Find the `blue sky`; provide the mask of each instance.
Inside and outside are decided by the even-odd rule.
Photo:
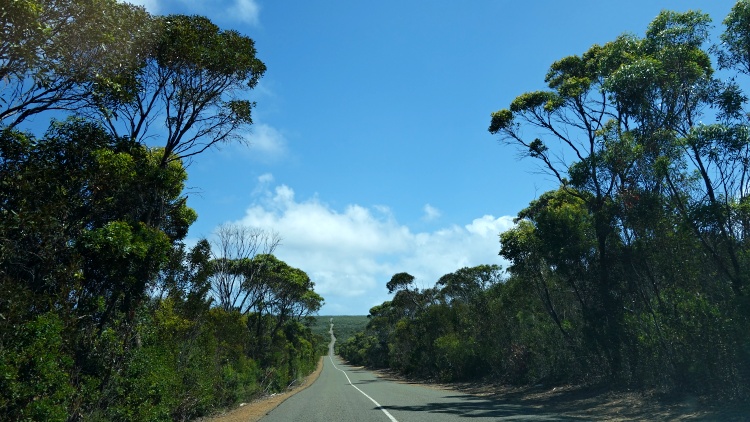
[[[189,204],[200,216],[190,231],[189,241],[211,236],[217,226],[228,221],[275,231],[284,239],[275,254],[286,262],[307,272],[326,301],[320,315],[368,314],[369,308],[389,298],[384,284],[397,272],[408,271],[422,288],[432,286],[440,276],[466,266],[503,263],[498,254],[498,233],[512,227],[514,216],[538,195],[556,186],[531,159],[520,160],[517,150],[502,145],[487,131],[491,112],[506,107],[520,93],[544,88],[544,76],[552,61],[586,51],[592,44],[608,42],[625,31],[642,36],[649,22],[663,9],[677,10],[700,9],[711,15],[718,30],[734,1],[494,1],[390,0],[372,1],[226,0],[136,0],[154,14],[203,14],[225,29],[235,29],[255,40],[259,57],[269,69],[252,96],[257,104],[249,147],[231,145],[198,156],[189,167]]]

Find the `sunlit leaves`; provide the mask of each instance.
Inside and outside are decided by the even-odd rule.
[[[590,89],[592,82],[591,76],[587,71],[587,64],[580,56],[569,56],[552,64],[546,76],[545,80],[550,88],[555,89],[561,98],[574,98],[582,96]],[[562,105],[559,100],[556,101],[552,100],[544,109],[548,111],[552,111],[558,106]]]
[[[582,55],[585,66],[586,73],[589,77],[604,78],[616,71],[622,66],[630,62],[639,55],[639,51],[641,51],[642,40],[631,34],[625,34],[618,36],[615,40],[602,45],[594,45]]]
[[[646,32],[646,36],[648,40],[654,43],[656,48],[661,48],[667,46],[680,44],[692,47],[700,47],[708,38],[711,19],[708,15],[697,11],[678,12],[670,11],[662,11],[649,25]]]
[[[622,65],[607,77],[603,88],[609,92],[625,107],[625,111],[630,114],[636,114],[642,108],[646,106],[650,106],[653,99],[649,96],[650,92],[644,89],[644,87],[652,86],[656,82],[663,79],[666,76],[667,72],[662,66],[661,62],[650,57],[645,57],[635,61]]]
[[[510,105],[510,111],[514,113],[521,112],[539,112],[540,107],[545,112],[551,112],[553,111],[562,105],[560,97],[553,92],[547,91],[536,91],[524,94],[523,94],[515,99]]]
[[[519,217],[526,218],[533,222],[539,239],[545,243],[537,245],[550,253],[549,257],[555,259],[549,263],[561,265],[567,260],[571,262],[585,262],[593,258],[595,251],[593,219],[584,202],[580,197],[573,195],[566,189],[544,193],[539,199],[530,203],[529,207],[519,213]]]
[[[488,129],[490,133],[495,134],[502,130],[507,128],[511,125],[513,120],[513,116],[511,111],[507,109],[503,109],[498,111],[491,114],[491,121],[489,129]]]

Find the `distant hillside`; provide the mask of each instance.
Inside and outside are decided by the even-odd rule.
[[[342,343],[355,334],[356,332],[364,330],[369,320],[364,314],[360,316],[315,316],[315,323],[311,327],[313,333],[318,334],[327,335],[329,328],[331,319],[333,320],[334,328],[334,335],[336,336],[338,344]]]

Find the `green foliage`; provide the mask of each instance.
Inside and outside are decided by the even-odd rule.
[[[4,126],[14,127],[31,116],[53,109],[75,110],[88,103],[94,92],[106,86],[112,92],[124,90],[132,81],[132,71],[148,47],[152,35],[149,29],[149,16],[143,8],[110,0],[58,0],[44,1],[27,0],[4,2],[0,9],[0,77],[8,84],[0,94],[0,119]]]
[[[504,303],[494,311],[505,315],[504,332],[498,335],[502,364],[496,367],[517,381],[603,379],[629,384],[738,397],[748,390],[746,333],[740,334],[748,322],[737,302],[747,294],[748,217],[743,206],[747,197],[747,118],[742,111],[747,98],[734,79],[720,80],[713,73],[711,53],[716,54],[720,67],[747,74],[745,22],[747,3],[739,0],[726,20],[722,46],[704,49],[709,39],[710,17],[698,11],[659,13],[642,38],[626,34],[605,45],[594,45],[582,55],[566,57],[552,64],[545,80],[553,91],[521,94],[510,105],[511,112],[493,117],[490,130],[540,162],[561,184],[557,190],[543,194],[519,214],[518,226],[501,235],[501,254],[510,261],[510,277],[502,290],[524,306],[505,301],[502,294],[489,304]],[[520,130],[533,126],[537,138],[526,140]],[[505,307],[518,310],[507,314]]]
[[[78,120],[54,124],[43,139],[10,130],[2,131],[0,174],[2,197],[0,204],[0,328],[0,409],[12,420],[162,420],[194,418],[267,392],[277,391],[312,370],[317,360],[317,339],[296,320],[319,309],[322,298],[312,290],[314,284],[305,273],[269,256],[264,277],[270,289],[265,297],[272,306],[261,318],[210,308],[209,281],[212,269],[209,243],[202,241],[189,250],[180,242],[196,215],[181,197],[186,174],[179,160],[161,164],[162,150],[150,150],[134,142],[112,137],[95,124]],[[263,321],[260,338],[254,336],[255,321]]]
[[[366,315],[356,316],[335,315],[337,316],[314,316],[314,322],[311,327],[313,334],[324,336],[326,342],[329,338],[329,331],[331,320],[334,325],[334,333],[338,342],[337,346],[364,329],[368,323],[369,320]]]
[[[265,68],[261,62],[254,57],[255,50],[253,41],[235,31],[223,31],[204,16],[170,15],[158,18],[162,28],[162,37],[158,45],[156,53],[156,59],[159,65],[172,70],[183,71],[188,67],[193,67],[192,71],[205,71],[209,74],[224,75],[230,75],[242,80],[251,88],[256,85]],[[227,57],[226,52],[231,49],[233,53]]]
[[[412,284],[414,280],[414,277],[407,273],[398,273],[393,276],[386,286],[389,293],[393,293],[395,291],[403,289],[408,289]]]
[[[307,274],[267,254],[256,258],[263,268],[256,293],[264,304],[249,311],[215,308],[209,292],[219,266],[208,241],[200,240],[190,249],[182,242],[197,216],[187,205],[183,192],[187,174],[181,158],[197,155],[215,143],[232,139],[236,130],[251,124],[252,102],[246,97],[265,71],[251,39],[236,32],[222,30],[205,18],[196,16],[152,17],[141,7],[110,0],[20,0],[0,4],[0,76],[4,87],[0,94],[0,408],[4,420],[125,421],[190,420],[263,394],[280,391],[314,369],[325,340],[315,336],[300,322],[318,310],[323,302]],[[70,115],[66,120],[52,123],[41,138],[18,130],[28,118],[52,109]],[[164,148],[149,148],[143,143],[149,124],[164,116]],[[231,268],[245,278],[246,262],[232,262]],[[252,280],[243,280],[243,288],[251,288]]]
[[[252,124],[251,111],[255,104],[247,97],[267,69],[257,57],[253,40],[235,31],[221,29],[207,18],[201,16],[169,15],[150,18],[148,26],[153,36],[146,54],[138,57],[137,64],[128,75],[136,82],[128,86],[126,94],[118,85],[113,91],[107,86],[101,86],[86,113],[100,119],[111,133],[143,142],[149,135],[148,130],[152,122],[161,120],[166,130],[161,164],[197,155],[216,144],[232,141],[241,141],[237,131]]]
[[[721,68],[736,69],[746,74],[750,74],[750,2],[745,0],[741,0],[736,2],[730,13],[723,22],[727,29],[720,36],[722,43],[721,48],[718,53],[718,62]]]
[[[499,132],[504,129],[508,128],[512,123],[513,116],[511,111],[507,109],[502,109],[491,114],[491,123],[489,129],[489,133],[495,134]]]
[[[66,421],[74,387],[70,384],[73,362],[69,354],[64,353],[63,322],[55,313],[45,313],[28,322],[19,325],[13,336],[3,335],[0,350],[0,391],[4,391],[0,398],[0,407],[6,420],[33,420]]]
[[[683,45],[691,47],[700,47],[708,38],[711,19],[708,15],[698,11],[688,11],[683,13],[671,11],[662,11],[649,25],[646,31],[646,38],[656,43],[656,48],[661,47],[677,45]]]
[[[523,94],[515,99],[510,106],[511,113],[528,112],[536,113],[545,112],[552,112],[560,106],[560,98],[554,92],[546,91],[536,91]]]

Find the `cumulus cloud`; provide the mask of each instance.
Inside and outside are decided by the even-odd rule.
[[[370,307],[387,299],[385,284],[394,273],[405,271],[415,276],[422,287],[432,286],[439,277],[462,267],[484,264],[503,264],[497,254],[499,250],[498,234],[514,226],[511,216],[498,217],[485,215],[463,225],[454,225],[433,231],[415,232],[397,221],[389,208],[384,206],[368,207],[352,204],[341,210],[336,210],[316,197],[298,200],[292,187],[281,184],[272,187],[273,175],[265,174],[258,179],[254,203],[249,206],[239,223],[274,231],[282,237],[282,243],[276,252],[280,259],[307,272],[316,283],[316,290],[327,299],[322,314],[366,314]]]

